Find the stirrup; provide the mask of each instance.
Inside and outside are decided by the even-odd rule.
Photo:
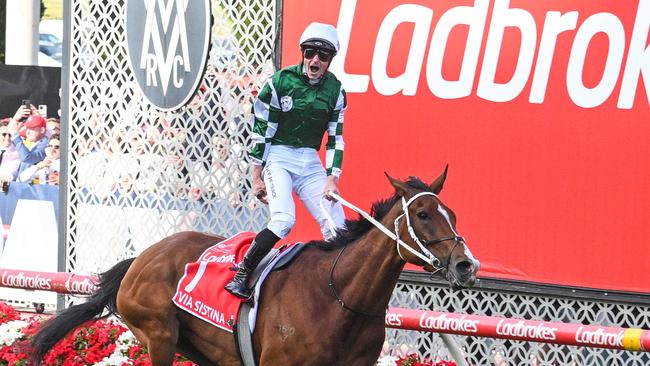
[[[232,280],[231,282],[227,284],[224,288],[229,292],[235,296],[244,299],[248,299],[250,298],[252,294],[252,290],[248,288],[245,284],[235,283],[234,284]]]

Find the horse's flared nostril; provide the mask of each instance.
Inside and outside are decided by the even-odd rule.
[[[456,272],[457,272],[459,276],[464,277],[468,276],[472,274],[474,269],[472,262],[468,261],[461,261],[456,264]]]

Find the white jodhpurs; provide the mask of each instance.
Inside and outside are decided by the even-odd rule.
[[[267,228],[280,238],[286,237],[295,224],[296,216],[292,193],[294,191],[305,207],[320,226],[324,238],[329,239],[333,237],[327,217],[320,204],[327,210],[336,228],[344,228],[345,218],[342,206],[339,202],[333,203],[324,197],[324,190],[327,180],[327,176],[316,150],[311,148],[295,148],[277,145],[271,145],[263,174],[263,178],[266,186],[270,215],[270,220]]]

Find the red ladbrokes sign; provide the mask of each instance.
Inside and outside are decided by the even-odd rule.
[[[389,308],[386,314],[385,322],[388,327],[422,331],[432,331],[455,334],[505,339],[553,343],[578,346],[597,347],[636,351],[647,350],[650,342],[650,331],[636,328],[624,328],[529,320],[492,317],[487,316],[462,314],[399,308]]]
[[[300,63],[298,40],[304,27],[315,20],[336,25],[343,45],[331,67],[348,91],[349,106],[345,114],[344,136],[346,144],[341,181],[342,196],[368,210],[370,203],[393,194],[383,172],[402,178],[416,175],[429,182],[449,163],[449,176],[441,197],[458,215],[458,230],[482,264],[480,275],[529,281],[642,292],[650,289],[638,274],[650,271],[650,261],[637,260],[649,251],[644,244],[650,236],[650,128],[649,98],[650,70],[650,0],[616,1],[484,0],[462,1],[337,0],[317,5],[297,0],[285,0],[283,8],[283,66]],[[306,212],[299,208],[299,220],[289,240],[302,241],[321,236]],[[595,269],[607,262],[607,271]]]
[[[458,215],[457,227],[482,265],[479,275],[502,278],[618,290],[649,292],[650,287],[639,273],[650,273],[650,261],[637,260],[650,255],[650,246],[645,245],[650,235],[650,114],[649,104],[650,64],[650,0],[614,1],[474,0],[464,1],[344,0],[321,2],[318,6],[299,0],[283,1],[282,66],[300,63],[298,40],[306,25],[314,21],[334,24],[339,31],[342,47],[331,67],[347,89],[349,102],[344,125],[345,150],[341,182],[342,196],[368,210],[372,202],[393,194],[383,172],[403,179],[413,174],[429,182],[449,163],[449,175],[441,197]],[[297,225],[287,241],[302,241],[321,236],[305,210],[299,207]],[[593,271],[594,266],[607,263],[607,271]]]
[[[422,79],[432,95],[444,99],[458,99],[473,95],[492,102],[508,102],[522,95],[527,84],[531,82],[527,96],[529,103],[543,103],[549,90],[549,78],[552,66],[567,65],[563,83],[572,102],[583,108],[597,107],[611,97],[617,84],[622,83],[617,98],[617,106],[622,109],[631,109],[640,78],[650,81],[650,52],[648,48],[648,30],[650,26],[650,0],[640,0],[632,26],[626,26],[616,14],[604,11],[582,17],[579,25],[580,9],[561,11],[551,9],[535,11],[512,6],[510,1],[475,0],[472,5],[458,5],[447,9],[435,6],[444,2],[429,1],[425,4],[400,3],[388,11],[376,29],[364,27],[363,16],[356,12],[357,0],[342,0],[338,25],[344,46],[331,69],[342,79],[348,92],[363,93],[368,91],[371,79],[376,92],[383,95],[399,94],[413,96],[419,93],[418,85]],[[346,73],[344,69],[350,39],[367,32],[376,33],[369,73]],[[459,48],[462,55],[458,76],[452,77],[445,76],[445,53],[450,48]],[[388,59],[395,56],[391,44],[406,41],[405,67],[391,75]],[[516,55],[512,72],[502,80],[497,79],[497,69],[503,50]],[[592,63],[604,61],[604,67],[594,71],[595,85],[588,85],[582,77]],[[591,42],[606,42],[604,55],[588,55]],[[568,51],[556,52],[558,38],[573,38]],[[505,47],[506,30],[519,37],[518,45]],[[394,40],[399,28],[405,25],[412,27],[412,32],[398,41]],[[455,39],[453,34],[460,27],[465,34],[465,39]],[[437,22],[433,22],[434,12],[443,12]]]
[[[19,288],[26,289],[52,291],[69,294],[81,294],[85,295],[90,294],[97,290],[96,283],[96,279],[86,276],[63,272],[43,272],[3,269],[0,273],[0,286],[5,287]]]

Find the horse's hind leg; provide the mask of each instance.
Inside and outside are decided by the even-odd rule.
[[[216,364],[204,356],[189,340],[184,338],[181,336],[177,345],[177,351],[186,358],[198,365],[203,366],[211,365],[216,366]]]
[[[177,311],[171,300],[171,296],[156,298],[145,301],[140,301],[128,291],[118,293],[117,306],[123,320],[143,346],[147,347],[150,357],[152,366],[172,366],[179,334],[179,323]],[[150,293],[164,294],[165,290],[151,287],[146,289]]]
[[[171,366],[176,352],[176,347],[178,339],[178,321],[175,317],[171,317],[166,321],[159,319],[148,319],[141,322],[136,326],[127,322],[127,324],[134,334],[148,350],[152,366]]]

